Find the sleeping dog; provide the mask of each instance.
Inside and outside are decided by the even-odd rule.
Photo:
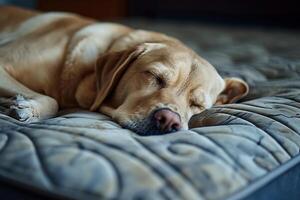
[[[140,134],[161,134],[188,128],[188,122],[192,115],[199,113],[215,104],[232,103],[246,95],[249,89],[245,82],[237,78],[229,78],[223,79],[209,63],[175,38],[160,33],[141,30],[135,30],[119,24],[109,23],[99,23],[91,19],[72,14],[54,12],[45,14],[13,7],[0,7],[0,104],[5,105],[7,114],[25,123],[29,123],[54,116],[59,109],[78,107],[106,114],[122,126],[130,129]]]

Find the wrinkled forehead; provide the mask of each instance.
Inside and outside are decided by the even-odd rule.
[[[172,46],[166,45],[164,45],[159,48],[153,49],[149,51],[147,51],[142,55],[140,57],[137,61],[138,66],[143,67],[151,65],[156,65],[162,68],[167,68],[170,70],[182,71],[180,70],[184,69],[185,71],[190,69],[192,66],[193,61],[193,57],[191,53],[190,52],[180,48]]]
[[[144,68],[155,67],[159,70],[173,74],[173,78],[180,80],[178,83],[183,81],[186,85],[185,90],[188,90],[200,88],[205,91],[211,93],[213,99],[224,87],[224,82],[214,67],[207,61],[198,55],[188,48],[182,45],[172,44],[163,45],[158,48],[153,49],[148,51],[139,58],[136,63],[139,68]]]

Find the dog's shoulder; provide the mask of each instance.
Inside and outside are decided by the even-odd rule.
[[[109,47],[114,40],[127,33],[130,32],[131,29],[125,26],[119,24],[109,23],[94,23],[84,27],[76,32],[73,36],[70,41],[68,51],[69,49],[69,56],[67,62],[72,62],[80,60],[84,64],[89,64],[95,61],[99,55],[106,52]]]
[[[69,43],[65,57],[65,62],[62,69],[61,74],[61,85],[65,85],[61,90],[62,96],[66,98],[74,96],[74,90],[78,85],[84,75],[88,72],[93,71],[98,58],[108,50],[114,40],[131,31],[131,29],[125,26],[119,24],[109,23],[93,23],[81,28],[77,30],[70,39]]]

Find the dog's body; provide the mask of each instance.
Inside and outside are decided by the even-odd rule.
[[[235,79],[229,79],[225,81],[220,77],[211,65],[175,39],[162,34],[132,29],[118,24],[106,23],[97,23],[90,19],[71,14],[61,13],[49,13],[45,14],[11,7],[0,7],[0,94],[2,104],[8,104],[8,114],[22,121],[28,122],[54,116],[59,108],[81,107],[87,109],[100,111],[110,116],[122,125],[130,128],[138,132],[152,131],[153,127],[168,132],[174,129],[187,128],[187,122],[192,115],[212,106],[218,100],[222,103],[244,96],[248,89],[242,81]],[[221,91],[231,91],[220,96]],[[149,117],[154,118],[156,125],[152,123],[152,119],[148,120]],[[15,97],[13,101],[6,100],[6,98]],[[159,121],[163,118],[164,122]]]

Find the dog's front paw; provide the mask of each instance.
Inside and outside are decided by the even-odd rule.
[[[39,119],[39,114],[36,109],[34,100],[28,99],[21,95],[17,95],[11,99],[7,99],[4,105],[6,108],[6,114],[22,122],[28,123],[38,121]]]

